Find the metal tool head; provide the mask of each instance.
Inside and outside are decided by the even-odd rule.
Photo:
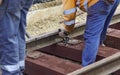
[[[70,38],[66,36],[67,37],[63,38],[63,41],[64,45],[67,45],[70,39]]]

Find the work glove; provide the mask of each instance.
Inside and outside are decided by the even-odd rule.
[[[0,5],[1,5],[3,0],[0,0]]]
[[[114,4],[114,0],[103,0],[105,3],[109,5]]]

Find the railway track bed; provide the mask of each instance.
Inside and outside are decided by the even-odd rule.
[[[62,40],[58,40],[59,36],[57,35],[57,31],[52,32],[48,34],[42,35],[37,37],[31,38],[27,40],[27,46],[28,56],[26,59],[26,68],[25,73],[28,75],[111,75],[120,75],[120,21],[115,21],[120,18],[120,14],[118,12],[113,18],[113,22],[112,22],[108,32],[107,35],[107,37],[105,43],[106,46],[100,46],[96,61],[96,62],[88,66],[84,67],[81,66],[81,58],[82,52],[84,45],[84,43],[82,35],[84,31],[83,31],[85,26],[84,22],[83,25],[77,25],[74,32],[71,35],[69,35],[75,37],[73,38],[81,41],[79,44],[75,45],[70,45],[66,46],[57,44]]]

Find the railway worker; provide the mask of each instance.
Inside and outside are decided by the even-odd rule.
[[[2,71],[2,75],[22,75],[23,69],[24,71],[25,61],[25,46],[26,48],[25,41],[25,34],[26,34],[25,30],[26,24],[26,15],[33,1],[34,0],[0,0],[0,66]]]
[[[95,61],[97,53],[98,53],[98,49],[99,45],[103,44],[103,42],[105,39],[107,29],[111,19],[116,9],[119,4],[120,0],[62,0],[63,4],[64,12],[64,17],[65,31],[60,32],[59,35],[62,37],[66,36],[65,32],[66,33],[70,33],[74,30],[75,20],[77,8],[78,7],[82,10],[87,12],[88,16],[87,14],[87,19],[86,26],[84,34],[85,45],[82,56],[82,66],[86,66],[93,63]]]

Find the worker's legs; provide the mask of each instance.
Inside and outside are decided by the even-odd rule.
[[[24,38],[25,32],[25,28],[26,24],[25,19],[26,21],[26,14],[28,13],[23,10],[28,10],[28,8],[23,8],[23,6],[25,2],[21,0],[9,1],[10,0],[5,0],[3,1],[7,1],[3,3],[6,3],[6,7],[5,8],[4,5],[0,6],[0,15],[3,15],[1,16],[0,17],[0,66],[2,70],[2,75],[22,75],[22,71],[24,68],[25,52],[25,36]],[[27,3],[30,3],[29,1],[31,0],[26,0]],[[26,3],[25,7],[29,7]],[[4,8],[4,9],[3,11],[3,6]],[[32,4],[28,4],[30,5]],[[19,2],[20,1],[22,2]]]
[[[85,40],[85,45],[82,57],[82,65],[85,66],[86,66],[94,62],[95,61],[98,50],[99,45],[100,41],[98,40],[100,40],[100,36],[104,26],[105,21],[107,17],[112,6],[113,5],[108,6],[106,3],[101,0],[99,2],[94,5],[90,8],[89,7],[88,12],[87,21],[86,28],[84,36]],[[98,9],[99,8],[101,9]]]
[[[110,11],[109,15],[108,15],[104,24],[104,28],[101,34],[100,42],[100,46],[104,41],[106,36],[107,30],[107,29],[109,26],[110,20],[111,22],[112,16],[113,16],[116,9],[120,2],[120,0],[115,0],[115,2],[111,10]]]
[[[25,38],[26,30],[25,32],[26,28],[26,16],[29,9],[31,5],[33,0],[28,0],[30,1],[27,0],[23,0],[26,1],[23,6],[22,10],[21,11],[21,18],[20,22],[18,35],[19,43],[19,56],[20,66],[20,70],[23,71],[25,67],[25,53],[26,45]],[[21,75],[21,74],[20,73],[20,75]]]
[[[19,54],[18,43],[18,39],[17,37],[19,25],[20,19],[20,11],[18,10],[14,10],[16,11],[8,10],[9,9],[5,10],[4,15],[0,21],[0,30],[1,28],[0,33],[0,66],[2,70],[2,75],[19,75]]]

